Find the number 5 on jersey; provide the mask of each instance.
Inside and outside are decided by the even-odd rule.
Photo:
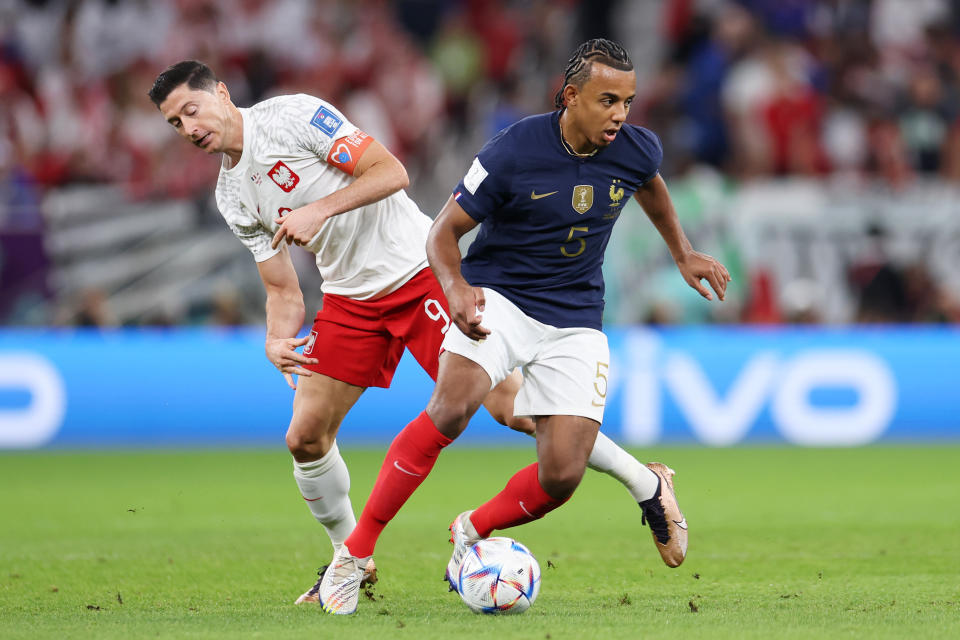
[[[564,243],[561,247],[561,252],[565,257],[572,258],[580,255],[585,251],[586,242],[582,237],[574,238],[575,233],[579,232],[584,233],[588,232],[588,227],[576,226],[572,226]],[[568,249],[568,245],[575,242],[580,244],[574,244],[572,248],[576,250]]]

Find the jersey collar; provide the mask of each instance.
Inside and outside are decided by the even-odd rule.
[[[253,123],[250,108],[239,108],[243,124],[243,147],[240,159],[234,166],[227,168],[228,157],[224,153],[221,162],[221,170],[228,174],[238,174],[244,172],[249,162],[253,141]]]

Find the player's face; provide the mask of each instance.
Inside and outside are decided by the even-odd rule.
[[[605,147],[613,142],[625,121],[635,94],[636,77],[634,71],[623,71],[598,63],[593,63],[590,77],[576,94],[576,99],[568,107],[576,127],[585,138],[596,147]]]
[[[165,119],[176,129],[178,134],[207,153],[223,152],[227,145],[231,130],[228,107],[230,98],[223,83],[219,83],[213,92],[200,89],[192,89],[185,83],[175,88],[160,105],[160,110]]]

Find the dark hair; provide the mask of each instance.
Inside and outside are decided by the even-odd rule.
[[[555,97],[555,108],[565,108],[563,93],[566,86],[571,84],[579,88],[590,78],[593,62],[600,63],[618,70],[625,71],[633,70],[633,64],[626,50],[619,44],[613,41],[601,38],[595,38],[587,41],[580,45],[569,60],[565,69],[563,82]]]
[[[208,66],[201,62],[193,60],[186,60],[172,65],[159,74],[148,94],[152,102],[158,107],[169,95],[175,89],[182,84],[186,83],[190,89],[213,92],[218,80],[214,73]]]

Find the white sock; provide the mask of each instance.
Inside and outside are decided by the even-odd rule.
[[[602,433],[598,433],[596,442],[588,460],[588,466],[592,469],[605,473],[616,479],[624,485],[638,503],[654,496],[659,482],[658,476]]]
[[[324,526],[335,550],[339,550],[356,525],[356,520],[349,497],[350,480],[348,470],[335,442],[329,452],[319,460],[302,463],[294,461],[294,477],[301,493],[314,517]]]

